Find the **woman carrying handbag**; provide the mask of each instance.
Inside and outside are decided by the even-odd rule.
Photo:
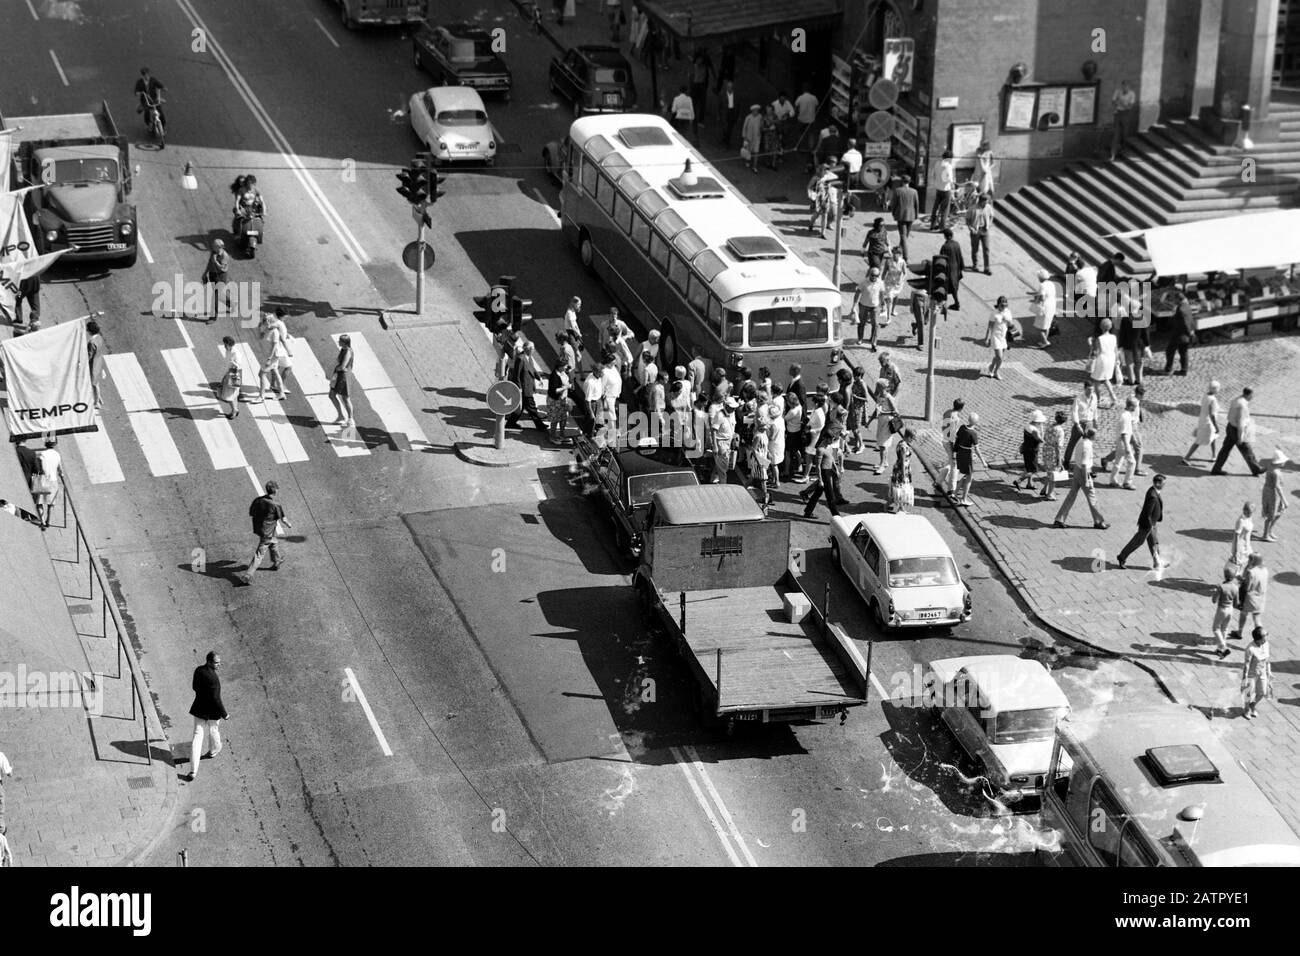
[[[218,400],[228,406],[230,410],[225,412],[226,419],[233,420],[239,413],[239,404],[242,385],[242,370],[235,353],[235,340],[230,336],[225,336],[222,341],[226,367],[218,389]]]
[[[914,488],[912,480],[912,449],[911,444],[914,438],[914,432],[909,428],[904,428],[900,434],[896,452],[896,459],[891,478],[889,493],[889,508],[892,513],[905,513],[914,506]]]

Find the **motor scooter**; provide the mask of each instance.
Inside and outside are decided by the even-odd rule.
[[[248,258],[255,258],[257,247],[264,241],[265,219],[264,214],[255,212],[248,215],[241,215],[237,218],[235,234]]]

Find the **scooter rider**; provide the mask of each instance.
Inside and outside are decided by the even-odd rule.
[[[238,177],[232,185],[231,190],[235,198],[231,233],[236,236],[242,236],[241,225],[255,217],[264,219],[266,212],[265,202],[257,186],[257,180],[253,174]]]
[[[135,84],[134,91],[139,100],[139,112],[143,113],[149,106],[154,106],[157,110],[159,119],[164,129],[168,126],[166,117],[161,105],[162,101],[161,95],[166,89],[163,83],[151,75],[150,69],[146,67],[141,69],[141,77]]]

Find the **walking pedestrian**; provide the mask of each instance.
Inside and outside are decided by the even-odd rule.
[[[1211,597],[1215,607],[1215,611],[1212,623],[1212,634],[1216,642],[1216,654],[1221,659],[1226,658],[1230,653],[1227,643],[1228,630],[1231,625],[1234,611],[1238,604],[1239,580],[1231,567],[1224,567],[1222,582],[1214,587]]]
[[[1136,457],[1133,444],[1137,403],[1135,398],[1129,397],[1126,401],[1124,410],[1118,415],[1115,447],[1112,456],[1111,483],[1113,487],[1121,487],[1127,490],[1134,490],[1133,479],[1136,468]],[[1121,473],[1128,472],[1121,483]]]
[[[1073,455],[1077,444],[1086,429],[1096,427],[1097,419],[1097,401],[1092,381],[1084,381],[1080,395],[1076,396],[1070,411],[1071,430],[1069,440],[1062,458],[1067,468],[1073,460]]]
[[[194,781],[198,776],[201,759],[214,759],[223,749],[219,721],[230,718],[222,700],[220,679],[217,671],[222,663],[220,655],[215,651],[210,651],[206,654],[205,663],[195,669],[192,680],[192,689],[195,696],[189,712],[194,718],[194,728],[191,744],[190,772],[184,776],[189,781]],[[205,733],[208,739],[208,750],[204,753],[203,746]]]
[[[1166,479],[1163,474],[1153,476],[1151,487],[1147,491],[1137,522],[1137,531],[1117,556],[1117,566],[1124,570],[1128,558],[1142,543],[1146,543],[1152,556],[1153,570],[1159,570],[1168,566],[1168,562],[1163,560],[1160,553],[1157,527],[1163,518],[1162,490]]]
[[[964,423],[964,399],[956,398],[950,409],[944,411],[941,422],[941,436],[946,455],[946,462],[944,470],[936,481],[936,494],[952,495],[956,491],[958,476],[955,454],[955,443],[957,431]]]
[[[1112,381],[1115,376],[1118,353],[1118,343],[1115,335],[1111,333],[1112,323],[1108,317],[1101,321],[1099,334],[1091,339],[1091,353],[1088,370],[1088,376],[1093,384],[1095,393],[1100,395],[1101,388],[1105,388],[1110,400],[1108,407],[1115,407],[1117,399]]]
[[[705,116],[707,108],[707,95],[709,86],[715,75],[715,69],[708,51],[702,47],[696,49],[692,59],[690,99],[693,109],[690,117],[694,132],[698,133],[701,118]]]
[[[216,238],[211,241],[209,256],[203,278],[204,283],[212,287],[210,300],[211,306],[207,316],[207,322],[215,321],[218,316],[218,310],[221,300],[225,303],[227,314],[231,313],[231,292],[229,286],[229,278],[230,258],[222,239]]]
[[[952,297],[952,309],[960,311],[959,292],[961,282],[964,276],[965,265],[964,256],[960,243],[955,240],[953,230],[946,227],[943,231],[945,241],[940,247],[938,256],[947,262],[947,267],[945,272],[947,283],[947,291]]]
[[[236,343],[232,336],[224,336],[222,340],[223,352],[226,367],[218,388],[218,400],[228,406],[229,410],[224,413],[228,420],[232,420],[239,415],[243,378],[243,374],[235,347]]]
[[[995,190],[994,171],[995,161],[989,140],[983,140],[978,147],[976,154],[976,167],[973,179],[976,189],[981,199],[991,198]]]
[[[580,297],[573,295],[564,314],[564,329],[572,338],[576,338],[575,345],[581,346],[582,340],[582,335],[579,323],[579,318],[582,307],[582,301]]]
[[[888,380],[882,376],[877,378],[872,387],[871,396],[876,406],[869,420],[876,421],[876,433],[875,438],[880,460],[873,470],[874,474],[879,475],[883,473],[886,463],[889,448],[901,422],[897,414],[895,399],[889,388]]]
[[[818,391],[811,396],[808,417],[804,425],[805,437],[804,444],[808,452],[813,458],[811,464],[815,470],[816,464],[816,450],[821,443],[821,436],[827,422],[827,397],[824,392]]]
[[[338,411],[338,418],[335,423],[343,427],[351,427],[354,423],[353,405],[350,396],[350,387],[349,376],[354,364],[354,355],[349,334],[343,334],[338,338],[339,350],[334,368],[331,373],[329,397]]]
[[[809,182],[808,191],[811,212],[808,229],[810,233],[815,233],[824,238],[828,220],[833,221],[834,209],[833,204],[838,197],[837,180],[830,163],[823,162]]]
[[[1050,274],[1046,269],[1040,269],[1037,275],[1039,282],[1038,292],[1033,297],[1035,318],[1034,326],[1041,334],[1040,348],[1047,348],[1050,344],[1049,338],[1057,309],[1056,285],[1051,281]]]
[[[27,276],[20,280],[15,291],[14,314],[14,327],[21,327],[23,323],[23,310],[25,304],[30,314],[30,319],[25,329],[28,333],[40,330],[41,326],[41,279],[39,274]]]
[[[1268,642],[1268,634],[1262,626],[1256,626],[1252,633],[1252,643],[1245,648],[1241,683],[1244,716],[1247,720],[1259,717],[1257,710],[1260,701],[1273,697],[1271,673],[1270,648]]]
[[[285,385],[292,373],[293,363],[293,341],[286,324],[287,312],[282,308],[277,308],[270,318],[270,324],[275,328],[276,336],[274,341],[273,354],[276,361],[278,377],[281,383],[280,394],[281,399],[291,394]]]
[[[1281,481],[1281,469],[1287,460],[1283,453],[1279,449],[1272,460],[1267,461],[1262,492],[1261,514],[1264,520],[1261,541],[1274,542],[1278,540],[1274,530],[1283,513],[1289,507]]]
[[[989,323],[984,344],[992,349],[992,359],[987,373],[991,378],[1000,379],[1000,369],[1003,363],[1003,357],[1008,345],[1008,334],[1015,324],[1005,296],[998,296]]]
[[[1196,334],[1196,327],[1189,300],[1185,293],[1179,292],[1176,298],[1177,304],[1175,312],[1170,321],[1170,339],[1165,351],[1166,363],[1162,373],[1167,376],[1171,374],[1183,376],[1188,373],[1188,350]],[[1179,362],[1179,371],[1173,372],[1175,354]]]
[[[908,243],[912,227],[920,214],[921,205],[917,191],[911,184],[911,175],[904,174],[900,180],[900,184],[890,197],[889,210],[895,221],[899,237],[899,245],[902,255],[904,269],[909,258]]]
[[[611,307],[609,318],[603,329],[600,342],[602,349],[612,349],[616,360],[616,366],[620,375],[626,375],[631,372],[633,361],[631,343],[634,339],[634,334],[628,325],[620,318],[617,307]]]
[[[550,374],[548,381],[547,395],[548,403],[547,407],[550,427],[550,439],[556,446],[567,443],[566,430],[568,426],[572,368],[565,359],[560,359]]]
[[[959,483],[955,496],[955,506],[968,507],[974,504],[970,498],[970,491],[973,481],[973,458],[977,456],[984,468],[988,470],[988,464],[979,448],[979,438],[978,427],[980,420],[978,413],[971,412],[968,421],[957,429],[954,441],[954,455],[959,475]]]
[[[101,383],[106,374],[106,370],[103,357],[107,350],[98,323],[93,320],[89,320],[86,325],[88,358],[89,362],[89,373],[91,381],[94,406],[97,410],[102,407]]]
[[[1145,361],[1153,357],[1150,347],[1149,331],[1146,326],[1136,327],[1133,313],[1138,307],[1126,293],[1121,293],[1120,300],[1112,309],[1112,320],[1118,318],[1119,324],[1117,342],[1121,355],[1123,384],[1142,386],[1145,370]]]
[[[264,494],[254,499],[249,509],[249,515],[252,520],[253,531],[259,538],[254,554],[245,570],[245,581],[250,582],[268,551],[273,562],[267,570],[277,570],[284,564],[277,544],[281,526],[292,528],[283,508],[275,499],[280,484],[275,479],[266,482]]]
[[[1200,411],[1192,445],[1182,459],[1182,464],[1188,466],[1199,447],[1209,444],[1212,457],[1217,458],[1217,443],[1219,432],[1218,417],[1221,410],[1217,396],[1221,384],[1215,379],[1208,383],[1206,394],[1202,398]]]
[[[985,265],[985,274],[991,275],[991,258],[989,248],[990,235],[994,220],[992,203],[987,195],[982,195],[976,204],[967,210],[966,222],[970,236],[971,252],[971,271],[979,271],[980,254],[982,249]]]
[[[889,489],[889,511],[896,513],[907,513],[914,505],[914,490],[912,470],[912,462],[913,452],[912,445],[915,435],[912,429],[904,428],[900,434],[895,453],[895,461]]]
[[[775,109],[770,104],[764,109],[760,133],[760,151],[765,158],[769,169],[777,170],[783,157],[780,126]]]
[[[1022,476],[1013,483],[1013,487],[1034,491],[1034,480],[1040,468],[1040,453],[1044,438],[1044,430],[1047,418],[1041,410],[1035,409],[1024,429],[1020,450],[1024,470]]]
[[[1054,414],[1054,421],[1046,431],[1042,453],[1042,461],[1044,472],[1044,483],[1041,498],[1052,500],[1057,500],[1056,488],[1058,481],[1068,480],[1067,464],[1064,454],[1066,443],[1066,424],[1068,420],[1065,412],[1058,409]]]
[[[884,219],[878,216],[864,237],[862,251],[869,267],[880,268],[884,260],[890,253],[890,242]]]
[[[721,140],[723,148],[730,148],[730,142],[739,117],[738,97],[732,80],[728,79],[719,93],[722,116],[722,131]]]
[[[1128,137],[1136,103],[1136,94],[1131,88],[1128,80],[1122,80],[1119,87],[1112,93],[1113,131],[1110,159],[1114,161],[1123,147]]]
[[[781,482],[787,479],[789,474],[785,467],[787,452],[787,439],[783,396],[777,395],[767,407],[769,455],[768,482],[770,489],[779,489]]]
[[[712,440],[713,470],[712,483],[727,484],[730,471],[734,468],[735,444],[735,425],[733,413],[738,404],[734,398],[715,393],[708,410]]]
[[[251,401],[260,403],[265,401],[265,394],[268,387],[276,394],[284,395],[284,384],[280,374],[277,352],[280,336],[279,328],[271,321],[271,316],[264,313],[257,329],[257,351],[260,359],[259,370],[259,386],[257,398]]]
[[[931,180],[935,185],[935,193],[930,220],[930,230],[937,231],[946,228],[951,205],[951,195],[955,185],[955,166],[952,151],[946,148],[935,166]]]
[[[1091,512],[1095,529],[1104,530],[1110,527],[1097,507],[1096,494],[1092,477],[1092,468],[1094,457],[1094,441],[1096,434],[1094,427],[1087,427],[1079,441],[1080,450],[1078,458],[1070,462],[1071,486],[1053,522],[1053,527],[1060,528],[1068,527],[1065,522],[1080,492],[1084,494]]]
[[[59,493],[61,486],[61,456],[57,449],[57,438],[50,437],[45,440],[43,449],[35,452],[32,456],[30,484],[39,525],[44,529],[49,527],[52,505]]]
[[[682,136],[686,137],[692,132],[695,122],[695,109],[686,85],[681,85],[679,89],[679,93],[674,97],[670,105],[670,109],[673,125]]]
[[[750,439],[747,463],[750,487],[765,515],[770,504],[769,483],[769,473],[772,462],[770,451],[770,419],[767,405],[761,405],[756,409],[754,426]]]
[[[621,0],[605,0],[605,9],[610,31],[610,38],[612,43],[617,46],[621,43],[621,28],[626,22],[626,17]]]
[[[1258,476],[1264,473],[1257,460],[1252,446],[1255,438],[1255,425],[1250,412],[1250,401],[1253,396],[1253,390],[1249,387],[1245,387],[1240,396],[1230,404],[1227,419],[1227,426],[1224,441],[1212,468],[1210,474],[1215,475],[1223,475],[1223,467],[1233,448],[1238,447],[1242,456],[1253,475]]]
[[[838,503],[841,499],[839,481],[838,465],[835,443],[827,443],[816,450],[816,459],[817,477],[813,484],[798,496],[806,502],[803,514],[805,518],[812,518],[819,500],[824,494],[831,516],[839,516]]]
[[[761,147],[762,133],[762,107],[758,104],[752,104],[747,115],[742,123],[741,132],[741,146],[740,153],[742,161],[747,163],[752,172],[758,173],[758,159]]]
[[[880,276],[879,266],[872,265],[856,289],[850,312],[857,315],[857,339],[859,345],[866,343],[872,352],[877,351],[880,312],[883,306],[884,283]],[[866,328],[870,326],[870,338],[866,338]]]
[[[789,480],[802,485],[808,481],[808,466],[804,455],[805,439],[804,422],[806,411],[798,395],[788,389],[783,395],[785,422],[787,463],[786,467]]]
[[[1078,251],[1071,253],[1067,261],[1067,275],[1073,276],[1073,287],[1066,303],[1067,313],[1072,312],[1076,318],[1090,318],[1094,320],[1094,326],[1098,325],[1100,316],[1097,309],[1098,269],[1084,260]],[[1093,334],[1097,334],[1096,327]]]
[[[813,145],[812,140],[812,128],[815,123],[820,104],[817,96],[812,93],[809,85],[803,84],[802,92],[794,101],[796,120],[800,130],[798,144],[799,148],[811,150]]]
[[[866,417],[866,408],[871,395],[865,380],[865,371],[860,365],[853,369],[848,395],[848,429],[849,433],[848,450],[855,454],[861,451],[863,442],[860,432]]]
[[[1238,574],[1243,572],[1253,551],[1252,539],[1254,530],[1253,523],[1253,508],[1250,502],[1245,502],[1235,524],[1227,563],[1234,568]]]
[[[547,422],[538,409],[535,398],[538,386],[538,380],[542,375],[541,369],[537,366],[535,348],[532,342],[526,340],[521,351],[514,361],[509,372],[509,380],[519,387],[521,394],[521,403],[519,408],[505,418],[505,429],[520,430],[519,418],[526,413],[538,431],[548,432]]]
[[[791,146],[796,136],[796,123],[797,109],[783,89],[774,101],[770,104],[774,112],[778,128],[778,133],[783,151]]]
[[[1263,554],[1251,553],[1241,576],[1239,591],[1239,615],[1237,628],[1230,636],[1234,640],[1245,634],[1248,622],[1255,630],[1262,626],[1262,619],[1265,609],[1269,572],[1264,563]]]
[[[883,306],[884,314],[880,318],[881,328],[888,326],[892,320],[898,299],[905,287],[907,267],[901,249],[895,248],[881,263],[884,301]]]

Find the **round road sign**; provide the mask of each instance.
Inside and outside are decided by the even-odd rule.
[[[411,242],[404,249],[402,255],[404,264],[411,270],[428,270],[433,266],[435,259],[435,253],[431,245],[427,243]],[[423,246],[423,263],[420,262],[420,246]]]
[[[522,394],[518,385],[509,381],[502,381],[492,384],[486,394],[486,399],[489,410],[495,415],[504,416],[512,414],[520,409],[522,404]]]

